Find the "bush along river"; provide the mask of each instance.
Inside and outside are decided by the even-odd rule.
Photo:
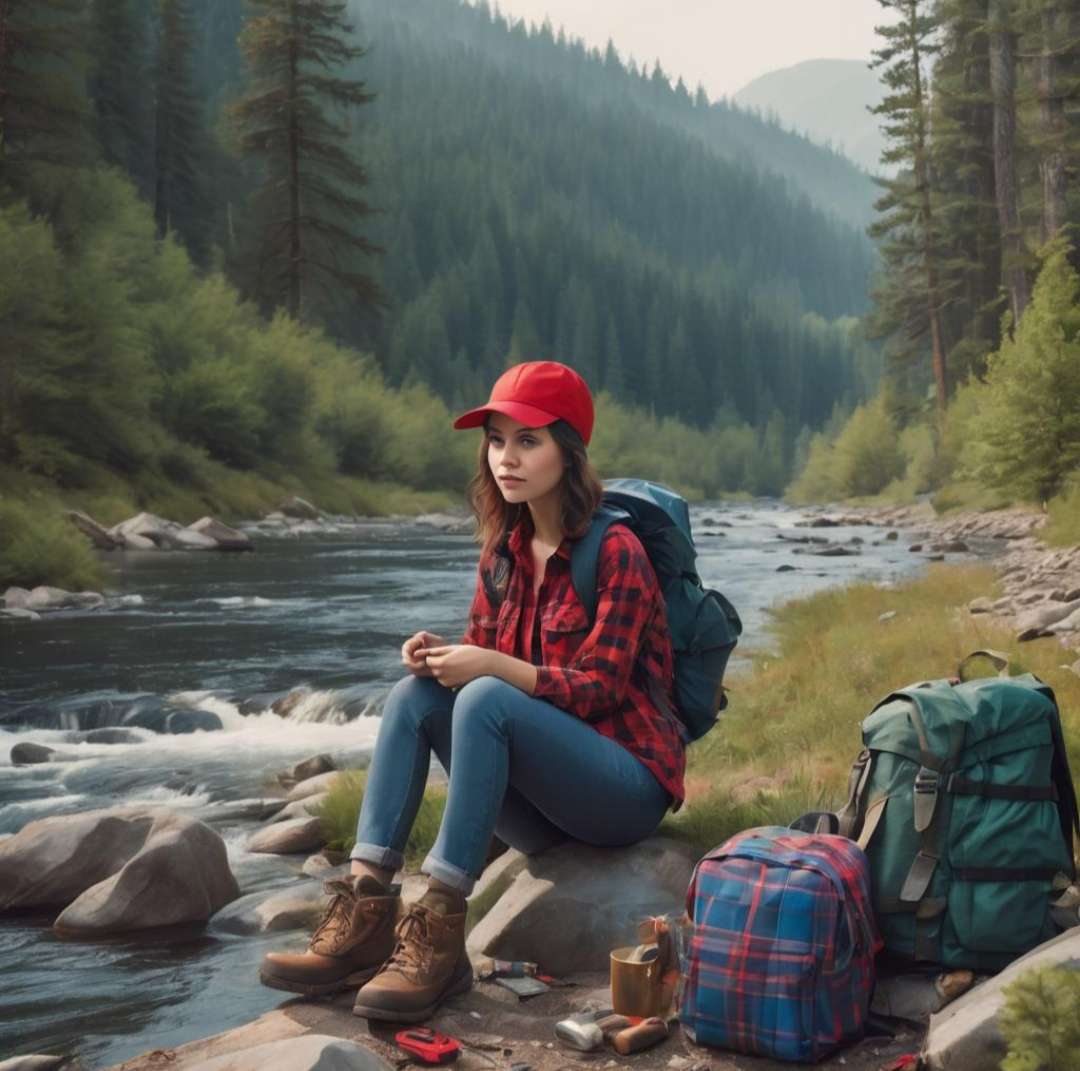
[[[470,536],[412,521],[363,521],[286,538],[251,526],[257,553],[126,552],[109,555],[110,581],[104,608],[56,612],[33,622],[0,622],[0,837],[11,836],[32,820],[125,804],[166,808],[205,821],[222,836],[242,895],[295,884],[305,857],[253,854],[244,847],[267,813],[266,799],[283,795],[276,773],[309,756],[329,752],[339,768],[363,764],[374,743],[382,700],[401,673],[399,651],[404,638],[422,627],[458,641],[473,591],[477,549]],[[0,917],[0,1057],[31,1052],[77,1053],[86,1068],[102,1068],[149,1049],[167,1048],[238,1025],[280,1004],[286,995],[259,986],[255,972],[265,950],[282,945],[283,933],[242,934],[212,918],[206,926],[91,941],[60,937],[50,928],[56,912]],[[772,502],[705,504],[691,509],[702,579],[730,597],[744,619],[743,648],[767,644],[766,617],[769,606],[858,578],[888,583],[918,571],[925,558],[908,551],[908,537],[870,526],[806,527],[807,514]],[[53,749],[47,763],[14,764],[11,748],[29,743]],[[302,932],[283,936],[302,947]]]

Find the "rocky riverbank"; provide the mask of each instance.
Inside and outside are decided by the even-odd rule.
[[[941,555],[987,549],[995,545],[1003,548],[993,559],[1002,592],[999,596],[989,592],[971,601],[967,608],[972,615],[987,615],[987,619],[1013,632],[1020,643],[1055,635],[1067,653],[1070,668],[1080,676],[1080,660],[1073,657],[1080,649],[1080,547],[1049,547],[1038,537],[1048,518],[1038,511],[1018,507],[980,512],[962,512],[937,518],[929,504],[880,509],[848,510],[841,514],[821,512],[815,522],[851,524],[862,523],[909,530],[912,536],[909,552]]]

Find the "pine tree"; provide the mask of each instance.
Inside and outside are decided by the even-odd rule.
[[[872,66],[883,68],[882,79],[888,91],[880,104],[871,110],[885,119],[882,129],[891,145],[881,154],[883,163],[901,165],[897,177],[877,179],[886,192],[874,205],[881,217],[868,229],[871,236],[884,240],[881,249],[886,266],[886,282],[878,290],[872,337],[893,339],[895,357],[917,357],[928,334],[938,416],[943,416],[949,390],[941,322],[943,295],[940,222],[935,215],[929,163],[929,95],[924,65],[939,49],[933,40],[939,25],[926,0],[877,0],[883,8],[899,16],[898,21],[875,28],[885,44],[875,52]]]
[[[345,20],[345,0],[250,0],[261,13],[247,22],[240,43],[249,69],[249,92],[233,109],[240,126],[242,150],[261,165],[262,179],[256,198],[263,229],[260,257],[263,296],[271,305],[284,307],[293,318],[305,317],[313,286],[337,285],[372,310],[382,303],[376,281],[356,267],[358,256],[368,257],[381,250],[355,229],[373,211],[359,193],[367,183],[367,174],[347,144],[348,126],[330,119],[327,106],[351,110],[374,99],[360,80],[328,73],[363,57],[365,50],[348,42],[352,28]]]
[[[206,160],[206,146],[199,105],[194,89],[192,73],[192,30],[188,0],[161,0],[155,105],[154,212],[158,237],[177,231],[197,260],[204,260],[207,252],[205,225],[208,207],[201,177]]]
[[[89,82],[90,94],[94,109],[98,139],[104,162],[119,167],[130,176],[144,196],[149,196],[153,188],[151,116],[144,88],[148,77],[145,42],[146,22],[130,0],[94,0],[91,8],[93,52],[93,67]]]
[[[1019,321],[1030,299],[1030,286],[1028,278],[1028,256],[1020,219],[1019,189],[1017,173],[1016,92],[1016,44],[1017,30],[1012,9],[1015,0],[987,0],[987,22],[990,50],[990,86],[994,104],[993,148],[994,156],[995,190],[1003,251],[1003,277],[1009,295],[1014,324]]]
[[[0,183],[21,194],[34,196],[34,170],[42,165],[77,166],[91,158],[91,148],[86,137],[88,111],[82,79],[86,56],[79,39],[83,6],[80,0],[0,0]]]

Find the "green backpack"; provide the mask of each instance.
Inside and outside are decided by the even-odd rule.
[[[1006,657],[982,650],[964,660],[960,675],[971,657],[986,656],[1000,668],[1000,677],[965,681],[932,681],[898,690],[880,703],[862,723],[864,748],[852,768],[847,804],[836,817],[839,833],[856,839],[870,860],[875,911],[888,954],[903,960],[932,962],[955,968],[996,971],[1059,931],[1051,916],[1052,900],[1074,880],[1073,831],[1079,832],[1076,797],[1063,742],[1059,713],[1052,690],[1031,674],[1008,678]]]

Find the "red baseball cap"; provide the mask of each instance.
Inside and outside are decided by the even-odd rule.
[[[577,431],[587,446],[590,440],[594,421],[594,408],[591,393],[584,379],[570,367],[556,361],[537,361],[517,364],[502,374],[494,385],[487,405],[466,412],[456,419],[453,426],[456,430],[481,426],[490,412],[499,412],[529,427],[541,427],[561,418]]]

